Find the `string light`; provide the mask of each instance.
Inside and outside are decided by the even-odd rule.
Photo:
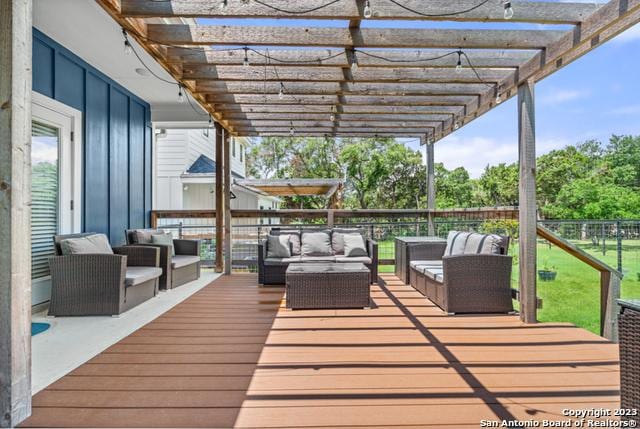
[[[461,124],[459,119],[457,117],[454,123],[453,128],[454,130],[458,130],[460,128]]]
[[[500,93],[499,90],[496,90],[496,94],[495,101],[496,104],[500,104],[502,102],[502,98]]]
[[[212,115],[209,115],[208,128],[210,129],[214,128],[213,120],[211,116]]]
[[[357,72],[358,68],[359,67],[357,58],[355,52],[356,54],[356,50],[355,49],[351,51],[351,64],[350,69],[351,67],[351,72],[353,73]]]
[[[280,87],[278,95],[278,98],[281,100],[283,100],[285,95],[285,88],[283,83],[281,81],[280,83]]]
[[[250,66],[250,64],[248,56],[248,47],[244,47],[244,54],[243,65],[245,68]]]
[[[457,72],[455,73],[460,73],[462,70],[462,51],[457,51],[458,57],[455,70]]]
[[[178,84],[179,91],[178,94],[178,101],[179,103],[183,103],[185,98],[182,90],[182,85],[180,84]]]
[[[504,19],[508,20],[512,19],[514,15],[514,11],[510,0],[503,0],[504,14]]]
[[[228,5],[228,0],[221,0],[219,4],[219,9],[224,10]]]
[[[133,49],[128,39],[128,36],[126,31],[123,27],[122,32],[122,33],[124,40],[124,52],[126,55],[130,55],[133,53]]]
[[[368,19],[372,17],[373,15],[371,6],[369,0],[367,0],[363,11],[364,18]]]
[[[336,113],[336,109],[335,104],[333,107],[332,105],[332,110],[330,116],[330,121],[333,122],[334,122],[336,118],[335,111]]]
[[[293,122],[292,121],[290,127],[289,132],[290,136],[294,136],[295,132],[295,130],[293,126]]]

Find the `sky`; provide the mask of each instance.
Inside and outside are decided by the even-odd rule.
[[[597,139],[606,143],[612,134],[640,134],[640,29],[639,24],[536,84],[535,90],[537,155],[590,139]],[[435,146],[435,161],[443,163],[449,170],[463,165],[475,179],[479,177],[486,166],[517,161],[517,108],[515,96],[479,118],[439,141]],[[477,23],[414,21],[386,21],[362,20],[362,27],[485,29],[552,29],[569,30],[571,26],[555,25],[522,24],[512,22],[483,24]],[[343,27],[348,24],[343,21],[314,21],[289,19],[275,20],[253,19],[224,20],[202,19],[202,24],[302,26],[314,26]],[[414,149],[420,149],[415,139],[406,140],[398,139]],[[571,0],[594,4],[593,0]]]

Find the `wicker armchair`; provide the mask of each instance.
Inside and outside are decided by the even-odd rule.
[[[199,279],[201,273],[200,244],[200,240],[182,239],[174,239],[173,244],[175,256],[170,253],[170,246],[151,243],[149,237],[153,234],[164,233],[160,230],[150,229],[136,229],[125,231],[126,238],[128,246],[148,246],[160,249],[160,266],[163,272],[160,278],[160,290],[165,290],[172,289],[190,282]]]
[[[410,263],[410,284],[434,303],[448,313],[506,313],[514,311],[511,293],[511,280],[512,258],[506,255],[509,241],[508,237],[502,237],[502,243],[499,253],[470,253],[469,249],[465,249],[468,253],[445,255],[442,244],[436,249],[434,244],[426,244],[420,246],[432,246],[430,250],[425,250],[421,256],[427,255],[429,259],[412,259]],[[435,249],[441,254],[434,254]]]
[[[158,290],[158,280],[160,276],[159,261],[159,250],[154,248],[129,246],[114,248],[114,254],[87,254],[61,255],[60,242],[65,239],[89,236],[93,233],[54,236],[56,255],[50,258],[49,262],[51,274],[51,297],[48,314],[54,316],[118,315],[155,296]]]

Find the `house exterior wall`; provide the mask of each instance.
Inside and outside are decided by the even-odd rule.
[[[152,153],[150,111],[150,105],[137,97],[43,33],[33,28],[33,90],[83,112],[83,205],[82,209],[83,231],[99,232],[107,234],[112,244],[117,245],[124,243],[124,229],[144,227],[149,225],[152,202]]]

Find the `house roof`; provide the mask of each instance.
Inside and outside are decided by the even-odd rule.
[[[189,168],[182,176],[195,175],[211,175],[216,173],[217,165],[215,161],[208,157],[204,155],[200,155],[193,163]],[[244,176],[232,171],[232,177],[240,179],[244,179]]]
[[[265,194],[275,196],[324,196],[329,197],[335,192],[341,183],[339,179],[246,179],[242,180],[236,180],[235,183],[246,188],[257,190]]]

